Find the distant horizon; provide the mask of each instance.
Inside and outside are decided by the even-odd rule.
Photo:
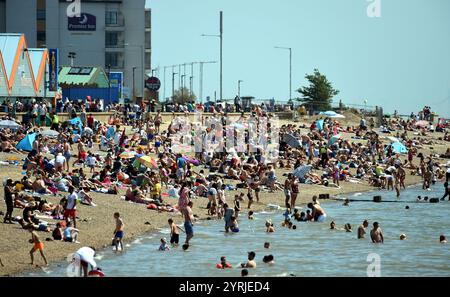
[[[333,98],[334,102],[363,105],[366,99],[368,106],[382,106],[387,113],[394,113],[395,109],[401,114],[417,113],[426,105],[441,116],[450,118],[450,0],[401,0],[393,1],[381,0],[380,17],[369,18],[367,10],[371,2],[364,0],[335,1],[331,0],[281,0],[275,4],[266,0],[219,0],[215,1],[197,0],[147,0],[147,7],[152,8],[152,68],[160,67],[158,75],[162,83],[159,97],[164,100],[164,83],[163,66],[199,61],[219,61],[219,38],[202,37],[201,34],[219,34],[219,11],[224,11],[223,98],[230,99],[237,95],[237,81],[242,79],[240,95],[286,102],[289,98],[289,51],[273,48],[277,46],[292,48],[292,98],[300,97],[297,88],[306,85],[305,74],[310,73],[316,68],[329,79],[340,94]],[[209,96],[213,101],[215,90],[219,98],[219,64],[204,64],[203,97]],[[166,98],[171,96],[172,68],[166,68]],[[194,72],[194,93],[199,96],[198,64]],[[186,68],[186,86],[189,86],[190,64]],[[178,87],[179,78],[177,74],[174,87]]]

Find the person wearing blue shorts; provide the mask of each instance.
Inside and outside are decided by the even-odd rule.
[[[118,250],[119,244],[122,252],[123,250],[123,245],[122,240],[124,236],[124,231],[123,233],[124,228],[124,224],[122,219],[120,218],[120,214],[121,213],[118,212],[114,213],[114,218],[116,222],[116,226],[114,231],[114,235],[113,244],[115,247],[117,252],[119,249]]]
[[[192,210],[193,202],[189,201],[183,212],[185,220],[184,226],[186,234],[186,240],[184,245],[183,246],[183,250],[187,250],[189,246],[189,241],[193,238],[194,234],[193,225],[194,218]]]

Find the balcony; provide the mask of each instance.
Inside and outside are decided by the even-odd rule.
[[[124,43],[119,43],[117,44],[109,44],[105,45],[105,52],[112,52],[123,53],[125,49],[125,47]]]
[[[105,30],[110,31],[121,31],[125,30],[125,20],[123,17],[119,17],[116,19],[110,19],[105,20]]]

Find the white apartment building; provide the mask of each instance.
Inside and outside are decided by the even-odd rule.
[[[147,73],[151,75],[151,9],[145,9],[145,0],[78,0],[74,2],[67,0],[0,0],[0,33],[24,33],[29,48],[59,48],[59,65],[90,66],[102,66],[107,71],[123,72],[125,92],[129,90],[128,97],[142,97],[144,93],[144,82]]]

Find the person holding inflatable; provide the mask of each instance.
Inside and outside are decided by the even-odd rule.
[[[88,277],[88,267],[90,264],[93,269],[91,270],[96,270],[97,265],[94,259],[95,253],[96,253],[94,248],[90,247],[83,247],[81,248],[75,252],[74,257],[75,259],[79,259],[82,270],[80,270],[80,276],[82,273],[84,277]]]
[[[226,257],[224,256],[220,257],[221,263],[219,263],[215,266],[219,269],[223,269],[232,268],[232,265],[226,261]]]

